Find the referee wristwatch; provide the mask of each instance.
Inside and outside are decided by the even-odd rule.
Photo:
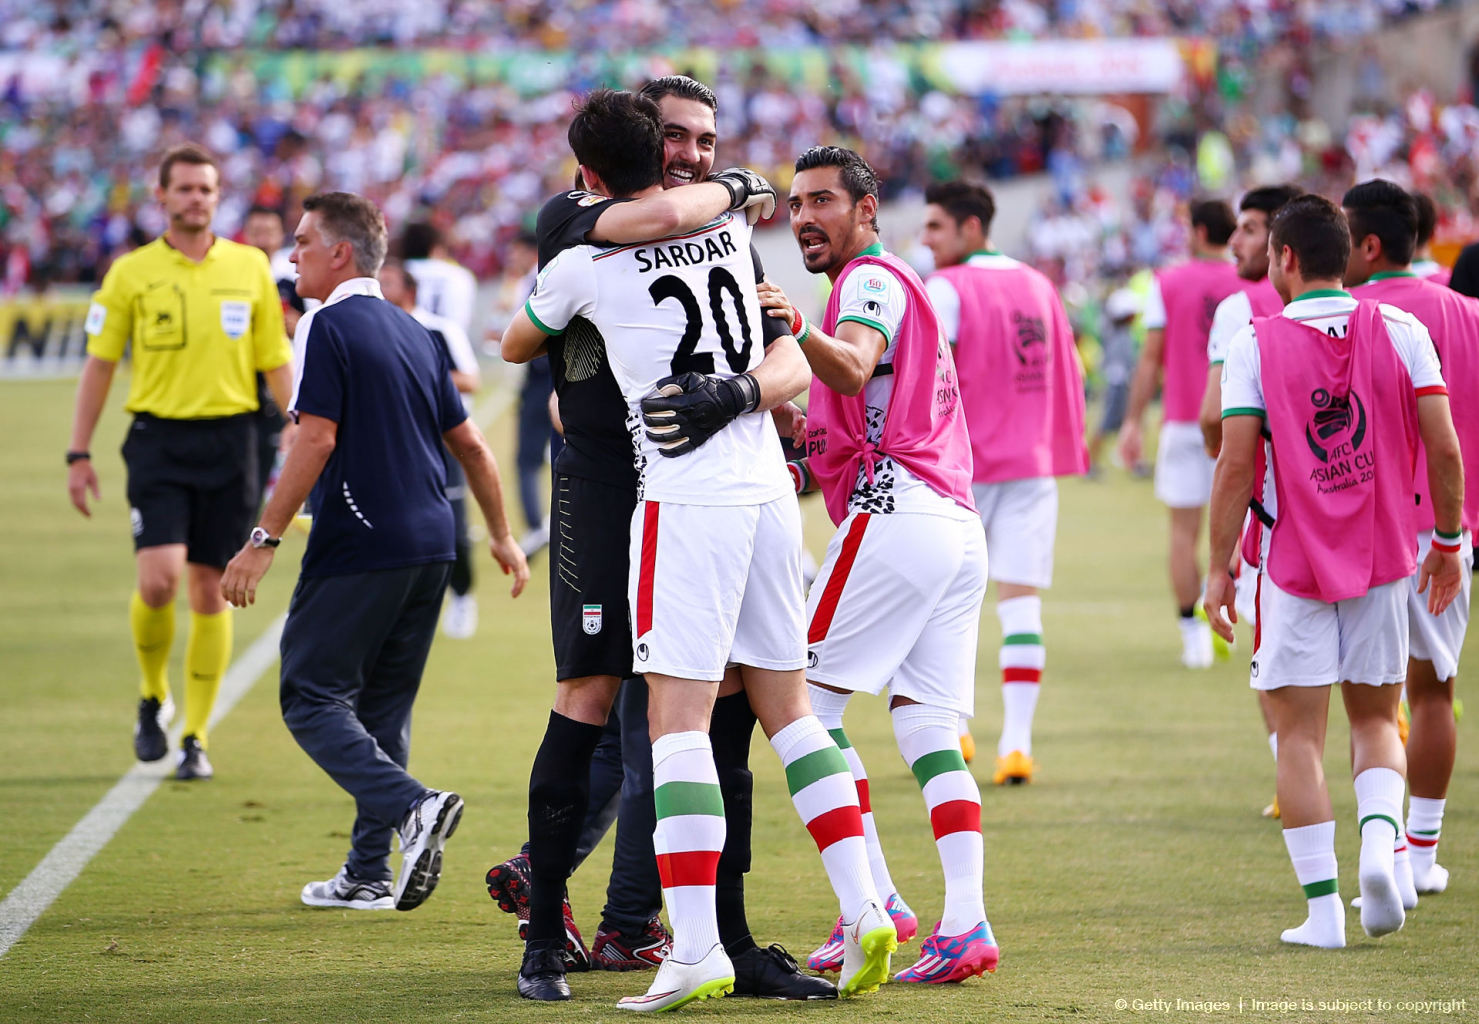
[[[265,528],[258,526],[251,531],[249,539],[250,545],[254,548],[277,548],[281,542],[281,538],[271,536]]]

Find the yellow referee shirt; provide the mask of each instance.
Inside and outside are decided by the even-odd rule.
[[[217,238],[200,264],[193,262],[161,238],[117,259],[94,295],[86,321],[87,353],[115,363],[122,358],[126,345],[132,340],[132,374],[126,410],[171,419],[222,418],[258,409],[255,373],[283,366],[291,358],[279,296],[266,256],[256,248]]]

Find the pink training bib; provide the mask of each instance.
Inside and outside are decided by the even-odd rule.
[[[1283,301],[1269,279],[1265,277],[1256,282],[1247,282],[1243,290],[1248,296],[1253,319],[1275,315],[1283,311]],[[1243,533],[1240,553],[1244,562],[1257,568],[1261,558],[1261,534],[1264,524],[1255,516],[1248,523]],[[1261,500],[1267,465],[1264,449],[1260,444],[1255,460],[1254,498]]]
[[[866,404],[864,394],[842,396],[814,377],[810,389],[807,422],[807,454],[809,467],[824,495],[828,511],[834,523],[843,521],[861,464],[871,482],[873,468],[882,456],[890,456],[938,493],[973,511],[971,449],[960,401],[960,389],[950,350],[918,274],[892,253],[856,257],[844,272],[867,273],[868,265],[885,267],[902,283],[908,294],[906,311],[896,337],[892,391],[879,444],[866,440]],[[822,330],[835,334],[840,304],[840,289],[834,289],[828,303]]]
[[[1351,315],[1344,339],[1279,315],[1254,320],[1271,443],[1278,513],[1270,538],[1267,571],[1281,588],[1295,595],[1331,603],[1363,595],[1373,587],[1410,576],[1417,566],[1412,483],[1417,446],[1416,398],[1409,373],[1391,343],[1375,301],[1362,300]]]
[[[1414,315],[1428,329],[1435,344],[1450,397],[1451,413],[1463,455],[1465,488],[1462,523],[1467,530],[1479,530],[1479,301],[1435,283],[1433,279],[1405,275],[1379,278],[1353,290],[1353,294],[1387,303]],[[1435,526],[1425,455],[1420,447],[1416,468],[1417,528],[1421,531],[1432,530]]]
[[[1085,407],[1083,381],[1071,326],[1057,294],[1046,276],[1026,265],[998,269],[959,264],[935,272],[953,287],[960,299],[960,330],[954,353],[974,463],[974,481],[980,483],[1084,473],[1088,467],[1084,433]]]
[[[1163,403],[1165,422],[1197,423],[1208,372],[1207,342],[1215,311],[1220,302],[1244,283],[1231,262],[1203,260],[1193,260],[1160,272],[1157,276],[1166,316],[1163,357],[1164,372]]]

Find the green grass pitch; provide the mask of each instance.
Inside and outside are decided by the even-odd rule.
[[[1345,952],[1283,948],[1278,931],[1303,919],[1303,904],[1276,825],[1258,816],[1274,787],[1272,766],[1246,676],[1247,629],[1232,660],[1204,673],[1183,672],[1163,564],[1164,516],[1146,484],[1111,472],[1106,483],[1064,482],[1055,586],[1043,603],[1049,659],[1035,733],[1040,776],[1030,787],[997,790],[988,784],[999,714],[995,614],[984,612],[977,675],[987,906],[1004,955],[996,975],[943,989],[894,986],[844,1005],[789,1006],[730,999],[679,1011],[686,1018],[891,1021],[1426,1020],[1479,1013],[1474,969],[1476,912],[1476,724],[1465,718],[1440,857],[1454,877],[1448,893],[1424,899],[1400,934],[1369,941],[1350,914]],[[350,802],[298,749],[279,721],[274,667],[212,735],[213,783],[164,783],[0,963],[0,1022],[617,1021],[616,998],[643,990],[651,975],[575,974],[572,1003],[539,1007],[519,1001],[513,985],[520,952],[512,920],[487,900],[482,874],[524,839],[526,775],[553,697],[544,560],[518,602],[484,556],[480,581],[481,629],[473,641],[436,640],[417,709],[411,769],[428,784],[460,791],[468,806],[435,897],[412,914],[314,911],[297,902],[304,881],[329,877],[342,861],[352,814]],[[136,679],[125,611],[133,575],[119,446],[124,423],[119,382],[94,447],[105,497],[91,522],[69,509],[62,461],[73,402],[70,382],[0,382],[4,500],[0,507],[0,822],[0,892],[9,892],[130,766]],[[749,877],[750,919],[760,942],[780,941],[801,958],[827,935],[836,910],[813,845],[791,809],[776,758],[756,736],[755,868]],[[921,799],[894,746],[882,700],[855,700],[847,727],[870,772],[875,810],[895,878],[927,929],[939,912],[943,886]],[[1357,841],[1342,713],[1333,711],[1326,768],[1336,807],[1343,897],[1354,896]],[[236,615],[238,653],[285,607],[303,544],[300,535],[284,544],[256,607]],[[572,902],[589,939],[598,921],[610,851],[604,844],[571,883]],[[819,553],[828,531],[820,509],[808,504],[808,538]],[[511,459],[510,416],[490,431],[505,467]],[[178,686],[183,614],[172,678]],[[897,959],[911,963],[917,939]]]

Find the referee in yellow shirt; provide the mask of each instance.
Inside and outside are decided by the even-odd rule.
[[[163,158],[155,194],[169,220],[164,236],[116,260],[94,297],[86,321],[88,356],[79,381],[68,460],[68,493],[77,510],[90,517],[88,494],[101,497],[89,446],[118,362],[131,341],[132,367],[126,409],[135,415],[123,447],[137,568],[137,585],[128,613],[143,681],[133,742],[138,759],[155,762],[169,752],[164,730],[174,712],[166,672],[175,630],[174,600],[186,566],[191,617],[185,656],[185,726],[176,777],[185,780],[211,777],[205,729],[233,646],[230,613],[219,589],[223,570],[247,536],[259,501],[253,416],[258,407],[255,372],[263,371],[279,408],[287,408],[291,395],[290,353],[277,289],[265,256],[257,249],[216,237],[210,230],[219,199],[219,168],[209,152],[190,144],[172,148]]]

